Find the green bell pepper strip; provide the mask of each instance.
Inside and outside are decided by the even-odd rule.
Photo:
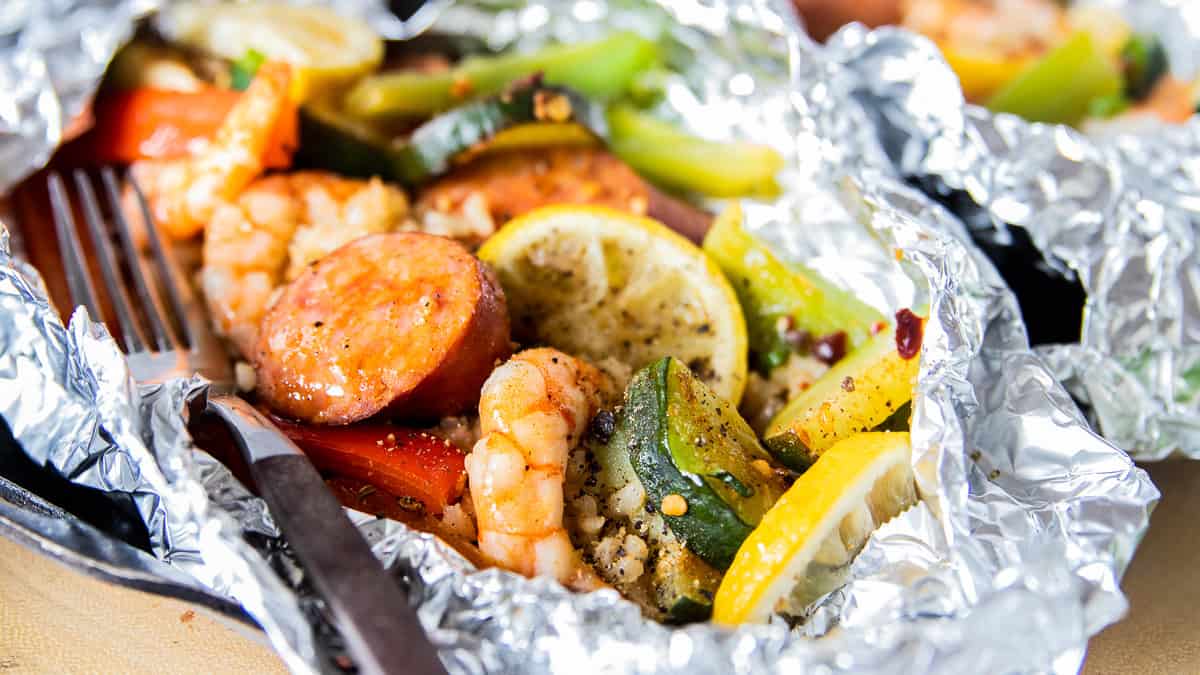
[[[701,139],[684,132],[672,125],[622,103],[610,107],[607,117],[610,150],[644,176],[665,187],[715,197],[772,196],[780,191],[774,177],[784,164],[783,157],[771,147],[741,142],[720,142]]]
[[[1017,114],[1031,121],[1052,123],[1077,124],[1085,118],[1093,99],[1121,94],[1123,86],[1121,72],[1113,58],[1098,47],[1091,35],[1080,31],[1063,44],[1029,67],[994,95],[986,104],[991,111]]]
[[[598,40],[576,44],[549,46],[534,52],[468,57],[449,71],[433,74],[409,72],[384,73],[365,78],[348,92],[345,105],[348,112],[361,117],[422,117],[448,109],[468,99],[499,93],[515,80],[541,72],[546,83],[568,86],[590,98],[609,99],[623,94],[637,75],[657,60],[657,48],[654,43],[632,32],[616,32]]]
[[[785,362],[794,348],[780,328],[780,320],[787,317],[791,330],[807,331],[814,339],[841,331],[847,333],[847,350],[852,350],[866,341],[878,325],[884,324],[884,317],[878,311],[801,265],[787,265],[774,256],[766,245],[741,227],[741,209],[735,205],[719,215],[703,241],[703,250],[721,269],[733,287],[746,317],[750,349],[756,368],[765,373]]]

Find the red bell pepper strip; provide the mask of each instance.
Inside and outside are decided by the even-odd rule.
[[[370,423],[339,427],[327,427],[299,424],[272,417],[280,429],[307,454],[319,470],[331,474],[357,479],[398,497],[418,499],[429,514],[440,515],[446,506],[458,502],[465,488],[466,476],[463,451],[445,440],[424,432],[388,424]]]
[[[167,159],[186,156],[193,142],[213,136],[243,92],[214,88],[193,92],[184,92],[146,88],[101,93],[95,105],[95,125],[89,135],[88,161],[100,163],[129,163],[141,159]],[[264,159],[265,168],[287,168],[298,143],[298,117],[294,108],[282,117]]]

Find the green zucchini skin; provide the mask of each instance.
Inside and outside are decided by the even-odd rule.
[[[409,185],[418,185],[446,172],[466,155],[482,150],[491,138],[503,131],[519,125],[543,122],[577,122],[594,129],[596,114],[587,100],[564,88],[543,85],[536,79],[515,86],[507,92],[491,98],[469,103],[436,116],[416,129],[407,142],[393,151],[393,169],[398,180]]]
[[[301,141],[293,158],[293,166],[302,169],[323,169],[348,177],[365,179],[377,176],[387,180],[395,180],[392,153],[385,139],[378,137],[359,127],[356,122],[347,118],[327,106],[307,105],[301,108],[299,116],[299,131]]]
[[[441,175],[487,147],[489,141],[502,132],[518,126],[548,122],[578,124],[587,129],[595,128],[599,113],[593,104],[566,88],[543,85],[536,78],[517,84],[500,95],[466,104],[438,115],[417,127],[406,141],[389,138],[328,105],[306,105],[300,116],[300,144],[295,161],[298,167],[330,170],[346,176],[365,178],[376,176],[414,188]]]
[[[835,364],[808,389],[791,400],[769,424],[765,434],[766,446],[780,463],[797,472],[803,472],[836,442],[853,434],[873,429],[886,422],[911,399],[919,367],[919,357],[906,358],[897,351],[896,328],[892,327],[877,334]]]
[[[633,471],[641,481],[646,492],[648,504],[657,509],[667,495],[679,495],[687,502],[685,514],[674,516],[662,514],[667,526],[697,556],[720,571],[727,568],[740,546],[766,509],[758,505],[765,502],[768,507],[785,489],[782,480],[774,477],[760,477],[749,494],[757,497],[751,510],[738,501],[739,490],[733,488],[717,490],[713,486],[723,484],[722,478],[714,475],[702,476],[679,469],[679,462],[704,454],[705,450],[678,438],[672,443],[673,421],[668,414],[670,407],[671,377],[691,377],[685,365],[667,356],[651,364],[635,375],[627,390],[625,406],[618,420],[619,433],[613,436],[626,442]],[[740,466],[730,466],[728,473],[744,477],[754,470],[749,468],[750,461],[769,456],[760,447],[747,452],[743,447],[733,455]],[[675,414],[704,415],[708,410],[676,411]],[[714,426],[737,423],[730,420],[714,419],[708,421]],[[698,380],[690,383],[695,386],[704,386]]]
[[[683,624],[707,620],[711,616],[713,599],[722,577],[721,573],[709,565],[677,541],[668,544],[664,543],[659,549],[652,582],[658,606],[664,612],[664,621],[675,624]]]

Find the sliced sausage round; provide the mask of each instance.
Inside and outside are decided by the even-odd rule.
[[[346,424],[384,412],[402,418],[429,418],[461,412],[477,403],[482,385],[496,363],[510,356],[509,320],[503,292],[488,268],[458,243],[447,238],[415,232],[371,235],[347,244],[310,266],[288,286],[263,318],[254,355],[260,396],[276,411],[291,418],[318,424]]]

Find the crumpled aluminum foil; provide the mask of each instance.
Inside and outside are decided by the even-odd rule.
[[[762,0],[552,0],[521,5],[475,0],[437,6],[420,17],[441,30],[485,38],[494,49],[552,38],[573,41],[618,25],[663,39],[679,77],[670,83],[660,110],[706,136],[745,138],[773,144],[788,158],[779,200],[746,203],[748,224],[787,256],[803,258],[882,309],[927,305],[930,309],[913,420],[913,461],[923,501],[877,531],[853,565],[851,582],[822,600],[799,630],[778,623],[732,631],[709,625],[670,628],[645,621],[635,607],[610,590],[578,596],[547,580],[531,580],[498,570],[479,571],[430,536],[363,514],[352,514],[380,557],[406,586],[447,665],[455,672],[784,672],[809,668],[823,672],[1076,672],[1089,636],[1120,617],[1127,606],[1117,584],[1144,530],[1159,493],[1126,455],[1093,433],[1043,363],[1029,350],[1014,300],[990,264],[970,246],[960,221],[898,180],[874,130],[876,110],[854,95],[848,71],[802,38],[786,4]],[[0,412],[27,453],[87,485],[133,495],[150,530],[153,552],[220,596],[234,597],[262,626],[289,666],[298,673],[325,669],[328,650],[337,648],[321,609],[265,510],[222,466],[195,448],[185,430],[185,401],[204,385],[194,380],[137,388],[108,333],[80,310],[64,329],[33,272],[10,256],[5,233],[0,236]]]
[[[870,32],[852,25],[831,39],[823,53],[854,73],[851,96],[867,104],[885,150],[903,175],[930,180],[940,189],[963,190],[982,211],[983,221],[1003,233],[1009,225],[1023,228],[1048,261],[1070,278],[1078,278],[1087,296],[1079,343],[1041,346],[1037,351],[1076,398],[1088,405],[1101,433],[1140,460],[1159,460],[1178,453],[1200,459],[1200,257],[1196,249],[1200,210],[1200,116],[1178,127],[1152,122],[1105,129],[1089,137],[1068,128],[1036,124],[965,105],[952,73],[928,40],[892,28]],[[1200,6],[1183,0],[1111,0],[1101,3],[1121,12],[1137,30],[1157,34],[1167,48],[1174,76],[1190,81],[1200,73]]]

